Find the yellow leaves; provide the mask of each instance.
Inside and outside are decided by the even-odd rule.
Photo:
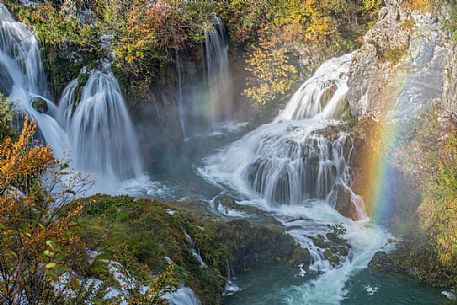
[[[417,180],[422,199],[418,211],[420,229],[424,235],[428,237],[434,245],[434,251],[439,259],[439,263],[448,268],[453,267],[453,263],[457,260],[457,141],[457,130],[452,122],[452,118],[442,118],[443,110],[437,107],[431,109],[421,117],[419,125],[414,133],[414,137],[399,152],[402,169],[406,171]],[[449,128],[446,128],[446,123],[449,123]]]
[[[297,70],[294,66],[289,64],[289,58],[284,48],[275,46],[273,42],[269,41],[263,41],[257,46],[252,46],[252,51],[246,61],[248,65],[245,69],[253,75],[248,80],[248,88],[244,90],[244,95],[252,99],[258,103],[263,104],[271,101],[279,95],[284,95],[289,91],[297,74]]]

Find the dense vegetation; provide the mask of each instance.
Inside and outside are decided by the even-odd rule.
[[[437,107],[430,110],[419,118],[413,123],[410,136],[406,142],[397,153],[400,168],[410,182],[409,205],[414,204],[412,193],[419,194],[419,205],[417,209],[403,214],[403,218],[398,220],[398,234],[403,236],[405,240],[393,254],[394,263],[415,277],[441,287],[457,287],[457,168],[457,118],[455,113]]]
[[[159,76],[163,67],[175,60],[176,51],[188,52],[193,49],[199,50],[199,46],[204,42],[206,33],[214,24],[216,15],[221,16],[228,28],[232,43],[245,53],[248,75],[245,95],[260,103],[265,103],[289,92],[300,72],[294,65],[298,56],[311,56],[313,52],[325,49],[333,53],[354,49],[358,45],[360,37],[369,26],[382,2],[381,0],[315,0],[299,1],[279,0],[245,1],[241,0],[221,1],[191,1],[163,0],[152,3],[145,0],[128,1],[124,0],[96,1],[73,0],[46,2],[39,6],[25,7],[12,0],[5,0],[8,6],[20,20],[35,28],[41,44],[51,83],[57,96],[68,81],[76,77],[83,66],[96,64],[99,59],[112,57],[114,70],[126,88],[140,92],[146,90],[151,82]],[[109,51],[103,51],[101,47],[102,42]]]

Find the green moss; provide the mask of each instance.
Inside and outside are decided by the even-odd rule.
[[[408,30],[412,30],[416,25],[414,20],[410,19],[403,21],[401,25],[402,28]]]
[[[89,78],[90,74],[86,72],[80,74],[77,80],[77,84],[75,88],[74,98],[73,109],[73,113],[75,112],[81,100],[83,88],[86,84]]]
[[[392,64],[393,65],[397,65],[403,57],[404,56],[405,56],[407,51],[405,49],[401,48],[389,48],[391,49],[380,50],[378,54],[379,54],[379,59],[383,62],[388,62]]]
[[[171,207],[157,201],[145,200],[135,200],[128,196],[114,197],[98,195],[84,200],[86,207],[80,222],[83,228],[83,235],[86,242],[91,249],[108,253],[114,260],[120,262],[133,274],[138,277],[143,277],[147,273],[157,274],[165,271],[168,265],[165,257],[169,257],[177,266],[176,274],[179,279],[197,293],[204,304],[219,304],[226,281],[225,272],[227,257],[224,247],[215,241],[211,222],[200,220],[191,212],[180,209],[172,208],[178,213],[171,215],[167,212]],[[199,248],[208,268],[202,268],[197,260],[192,254],[192,244],[186,239],[186,234],[190,235]]]

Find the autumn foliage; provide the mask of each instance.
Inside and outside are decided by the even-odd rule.
[[[69,201],[74,198],[75,192],[60,182],[64,174],[64,166],[55,159],[50,148],[33,144],[33,138],[36,128],[35,124],[26,118],[24,124],[22,132],[16,142],[8,136],[0,146],[0,304],[38,304],[39,300],[45,303],[50,302],[57,302],[61,296],[53,289],[52,283],[58,280],[58,276],[71,269],[77,270],[84,256],[82,252],[83,245],[74,228],[74,220],[80,213],[83,206],[76,206],[72,209],[64,208]]]
[[[246,61],[247,65],[246,69],[250,74],[247,80],[247,87],[243,94],[259,103],[264,104],[284,95],[290,91],[298,76],[300,70],[292,59],[302,56],[306,56],[306,51],[310,54],[332,49],[332,54],[354,48],[358,37],[364,30],[360,27],[349,27],[350,24],[356,25],[362,20],[371,20],[382,2],[375,0],[354,1],[350,0],[304,0],[289,0],[259,1],[231,0],[228,5],[228,17],[232,35],[241,43],[247,45],[248,52]],[[312,67],[301,67],[307,69]]]

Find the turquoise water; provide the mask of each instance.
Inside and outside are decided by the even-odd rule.
[[[299,287],[314,279],[316,276],[308,275],[305,277],[298,277],[298,269],[294,269],[274,267],[275,268],[265,268],[241,274],[239,274],[235,282],[242,290],[234,295],[225,297],[224,305],[288,305],[303,304],[324,305],[331,304],[354,305],[431,305],[441,305],[454,304],[441,293],[442,290],[423,285],[403,276],[382,274],[368,269],[363,270],[350,278],[345,287],[346,293],[345,299],[340,302],[325,302],[325,295],[322,296],[322,301],[318,303],[295,303],[288,297],[287,292],[290,291],[290,287]],[[328,296],[329,300],[335,296]],[[321,289],[324,294],[325,289]]]

